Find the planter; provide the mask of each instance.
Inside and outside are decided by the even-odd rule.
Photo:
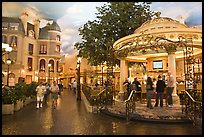
[[[20,107],[20,101],[18,99],[14,105],[14,111],[16,111],[20,110],[21,105]]]
[[[21,101],[18,100],[17,101],[14,105],[14,111],[19,111],[23,106],[23,101],[19,100]]]
[[[23,108],[24,104],[23,100],[20,100],[20,108]]]
[[[30,102],[30,97],[26,97],[25,101],[24,102],[24,106],[28,105]]]
[[[14,104],[2,104],[2,114],[5,115],[10,114],[14,114]]]

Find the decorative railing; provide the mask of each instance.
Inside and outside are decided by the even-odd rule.
[[[98,99],[98,103],[97,107],[100,109],[104,107],[105,105],[105,107],[109,105],[112,105],[113,101],[113,92],[111,87],[107,87],[99,93],[98,96],[97,101]]]
[[[200,125],[200,123],[202,127],[202,102],[195,100],[189,92],[191,92],[194,90],[188,90],[190,91],[184,90],[182,90],[181,93],[180,97],[181,97],[182,113],[185,113],[187,117],[191,120],[192,120],[193,124],[196,125]]]
[[[112,105],[113,101],[113,91],[111,89],[113,88],[107,87],[104,89],[99,88],[97,89],[93,89],[89,86],[87,85],[83,85],[82,87],[82,91],[89,102],[91,106],[97,106],[98,109],[104,108],[103,107],[108,105]]]
[[[135,104],[136,100],[136,91],[132,90],[127,100],[125,100],[126,106],[126,120],[129,121],[133,115],[134,112],[136,107],[136,102]]]

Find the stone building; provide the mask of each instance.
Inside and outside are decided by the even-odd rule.
[[[60,79],[60,71],[62,71],[60,60],[61,38],[61,30],[58,24],[54,21],[49,21],[46,26],[40,28],[40,19],[35,19],[31,20],[28,13],[22,13],[20,17],[2,17],[2,43],[5,43],[12,47],[12,51],[4,54],[2,54],[2,83],[7,84],[7,79],[9,80],[8,85],[13,86],[21,80],[25,81],[26,83],[30,83],[33,81],[40,82],[38,81],[48,82],[56,81]],[[11,64],[9,65],[5,63],[7,59],[11,59]],[[9,75],[7,74],[9,70]]]

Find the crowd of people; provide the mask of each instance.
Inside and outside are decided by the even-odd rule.
[[[154,107],[158,107],[160,104],[160,107],[163,107],[163,94],[166,87],[167,89],[167,99],[168,107],[173,107],[173,103],[172,94],[174,89],[175,83],[174,79],[170,72],[168,72],[168,77],[166,83],[165,82],[165,78],[162,76],[160,75],[156,78],[158,79],[154,78],[153,79],[149,76],[147,77],[146,84],[146,93],[147,107],[153,110],[152,99],[155,93],[156,95],[156,97]],[[63,88],[61,81],[58,85],[56,81],[54,81],[52,85],[47,84],[49,83],[44,83],[40,82],[36,89],[37,95],[37,103],[36,107],[37,109],[43,106],[43,102],[47,103],[49,95],[51,94],[52,104],[52,108],[56,108],[57,106],[57,100]],[[124,90],[126,90],[127,96],[128,98],[132,90],[135,90],[136,92],[141,94],[141,85],[142,85],[137,78],[134,78],[134,80],[132,83],[127,79],[125,80],[123,84]],[[68,88],[72,89],[74,93],[76,93],[77,87],[77,81],[75,80],[74,79],[73,83],[68,85]],[[97,89],[98,87],[99,83],[96,83],[95,85]],[[105,88],[107,84],[107,82],[106,81],[104,84]]]
[[[167,89],[167,101],[168,107],[173,107],[173,101],[172,96],[175,84],[175,82],[173,76],[172,74],[171,76],[171,72],[168,72],[168,75],[166,83],[165,81],[165,77],[160,75],[157,77],[157,81],[156,78],[153,78],[153,79],[149,76],[147,77],[146,84],[146,93],[147,107],[153,110],[152,99],[155,93],[156,95],[155,103],[154,107],[158,107],[159,104],[161,108],[162,106],[163,108],[163,94],[166,87]],[[123,83],[124,90],[126,90],[127,96],[128,98],[131,92],[131,91],[135,90],[136,92],[141,94],[142,90],[141,88],[141,84],[136,77],[135,79],[134,77],[134,81],[131,83],[127,78]]]
[[[63,89],[63,86],[61,82],[58,85],[56,81],[54,81],[51,85],[47,83],[40,82],[39,84],[36,88],[36,93],[37,91],[36,98],[37,99],[36,108],[38,109],[43,107],[43,104],[46,104],[47,106],[48,102],[48,98],[51,93],[52,104],[52,108],[56,108],[57,106],[57,101],[58,97]]]

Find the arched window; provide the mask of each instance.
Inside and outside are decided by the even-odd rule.
[[[55,61],[51,60],[50,59],[49,64],[51,64],[50,71],[50,72],[54,72],[54,62]]]
[[[46,72],[45,71],[45,61],[46,60],[42,59],[40,61],[40,71]]]
[[[60,45],[56,45],[56,51],[59,52],[60,52]]]
[[[17,36],[11,36],[10,42],[10,46],[15,49],[17,46]]]
[[[60,35],[57,35],[56,37],[56,41],[60,41]]]

